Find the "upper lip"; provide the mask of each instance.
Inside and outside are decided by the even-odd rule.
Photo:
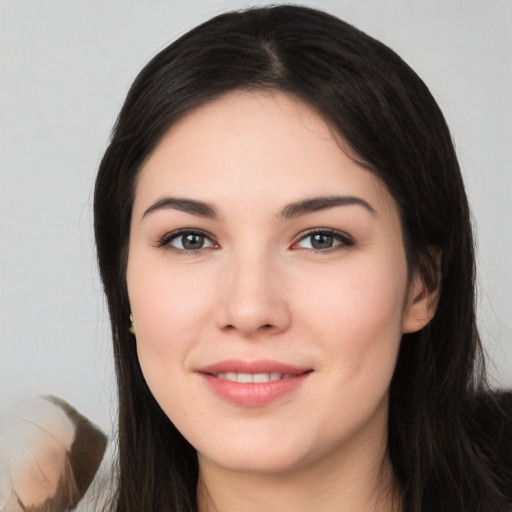
[[[199,373],[210,374],[229,373],[227,372],[252,374],[263,373],[276,373],[298,375],[305,373],[312,370],[312,368],[297,366],[290,364],[272,360],[265,360],[245,361],[237,359],[229,359],[202,367],[197,370]]]

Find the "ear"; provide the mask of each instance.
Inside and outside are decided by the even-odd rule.
[[[410,333],[419,331],[428,324],[435,314],[437,307],[440,293],[441,279],[441,249],[432,249],[429,250],[412,275],[409,285],[409,291],[403,319],[403,333]]]

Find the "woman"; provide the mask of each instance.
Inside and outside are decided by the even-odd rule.
[[[512,507],[510,395],[487,393],[474,310],[474,257],[468,206],[453,146],[443,117],[425,85],[403,61],[387,47],[328,14],[301,7],[281,6],[220,15],[186,34],[155,57],[138,76],[126,99],[98,173],[95,195],[95,225],[99,264],[111,315],[119,392],[119,483],[115,507],[117,511],[262,510],[502,511]]]

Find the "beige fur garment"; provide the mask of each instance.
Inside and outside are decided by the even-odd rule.
[[[35,401],[21,411],[2,418],[2,428],[0,438],[0,512],[62,512],[75,509],[87,490],[102,460],[107,443],[106,436],[94,425],[67,403],[59,398],[48,396]]]

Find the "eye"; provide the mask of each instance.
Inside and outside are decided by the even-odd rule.
[[[293,247],[321,252],[330,252],[331,250],[335,250],[354,245],[354,242],[352,238],[345,234],[337,231],[332,230],[322,229],[307,233],[306,235],[301,237],[299,241]]]
[[[161,238],[157,246],[175,250],[184,253],[186,252],[191,253],[199,251],[203,249],[212,248],[216,246],[210,237],[204,232],[193,230],[178,230],[180,231],[170,233]]]

